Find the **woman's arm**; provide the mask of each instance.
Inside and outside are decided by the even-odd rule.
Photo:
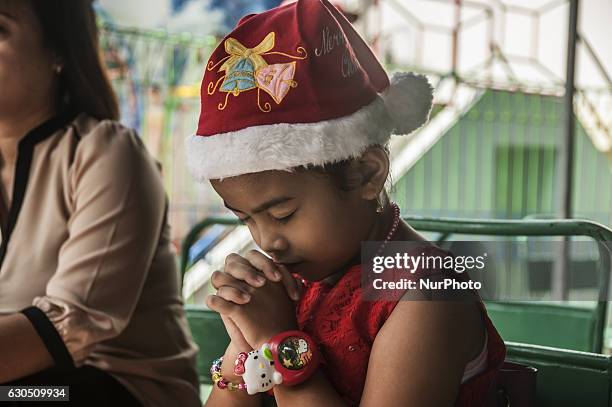
[[[136,136],[130,131],[112,122],[100,122],[88,133],[83,135],[75,154],[66,188],[71,198],[68,225],[68,237],[57,254],[58,262],[55,273],[47,284],[45,295],[35,298],[31,307],[6,322],[10,327],[0,329],[1,343],[12,342],[14,346],[0,346],[0,363],[3,374],[2,381],[12,380],[50,367],[77,364],[85,359],[97,343],[117,336],[125,329],[139,300],[151,263],[157,249],[165,219],[166,201],[159,171]],[[27,357],[22,352],[26,344],[35,344],[27,349]],[[168,273],[174,272],[170,264]]]
[[[3,361],[0,364],[0,383],[6,383],[51,367],[54,362],[45,345],[26,316],[20,313],[0,317],[0,359]]]

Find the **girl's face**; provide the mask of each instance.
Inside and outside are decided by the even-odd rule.
[[[55,59],[52,52],[45,45],[40,25],[31,8],[28,1],[18,0],[0,0],[0,90],[0,119],[9,118],[19,118],[33,111],[46,110],[54,103],[57,75],[54,70]]]
[[[291,173],[283,171],[266,171],[259,173],[243,175],[226,179],[222,181],[216,180],[211,181],[212,186],[223,199],[226,207],[233,211],[248,227],[256,243],[276,262],[286,265],[291,272],[300,274],[303,278],[313,281],[321,280],[339,270],[359,254],[361,240],[366,240],[372,228],[375,217],[372,210],[372,203],[364,199],[359,188],[349,192],[340,192],[329,177],[308,171]]]

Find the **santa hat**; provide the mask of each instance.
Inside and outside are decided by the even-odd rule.
[[[423,125],[427,119],[432,105],[432,88],[424,76],[411,73],[397,73],[390,79],[368,46],[342,14],[326,0],[299,0],[262,13],[246,16],[213,52],[206,67],[201,87],[201,111],[197,133],[186,140],[188,168],[197,180],[218,179],[268,170],[289,170],[296,167],[327,164],[358,156],[370,145],[385,145],[392,134],[408,134]]]
[[[341,3],[341,1],[335,0],[330,0],[331,4],[335,7],[346,17],[349,22],[354,23],[359,17],[360,16],[356,13],[350,12],[344,9],[344,8]],[[280,4],[281,6],[284,5],[296,2],[299,0],[283,0]]]

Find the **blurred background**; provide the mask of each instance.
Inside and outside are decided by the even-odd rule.
[[[395,138],[391,144],[391,193],[407,216],[526,220],[560,218],[588,219],[608,227],[612,225],[612,39],[612,3],[608,0],[582,0],[573,13],[571,0],[336,0],[336,4],[354,24],[390,72],[401,69],[425,73],[436,89],[431,122],[410,136]],[[241,227],[215,225],[191,235],[188,248],[180,246],[194,225],[206,217],[228,214],[209,186],[192,182],[184,164],[183,141],[197,129],[200,85],[208,55],[241,16],[278,6],[280,0],[98,0],[97,7],[104,57],[121,104],[122,121],[139,132],[152,154],[162,163],[164,180],[170,199],[170,220],[177,249],[184,250],[182,269],[189,268],[183,287],[187,301],[202,304],[210,273],[221,265],[226,253],[253,248],[248,231]],[[535,299],[550,298],[552,292],[560,289],[566,300],[593,299],[601,290],[602,275],[609,279],[609,267],[599,268],[597,244],[589,246],[573,245],[565,271],[554,274],[554,252],[550,248],[501,260],[511,269],[494,283],[505,293],[528,293]],[[554,275],[564,275],[568,283],[556,288]],[[580,307],[596,307],[595,302]],[[574,115],[567,114],[570,105]]]
[[[394,194],[405,214],[483,218],[514,218],[561,215],[559,158],[563,140],[563,100],[567,62],[569,7],[568,0],[336,0],[390,71],[407,69],[425,73],[436,88],[434,115],[430,125],[409,137],[396,138],[392,146]],[[185,170],[182,147],[184,137],[195,132],[199,110],[199,88],[204,66],[212,49],[243,14],[263,11],[279,4],[279,0],[101,0],[97,3],[105,59],[121,101],[123,122],[139,131],[153,155],[163,164],[164,177],[171,202],[171,221],[178,242],[195,222],[210,214],[221,213],[222,207],[206,185],[194,185]],[[612,224],[612,47],[608,44],[611,36],[612,2],[605,0],[588,0],[580,3],[576,49],[575,140],[573,169],[572,216],[595,220],[606,225]]]

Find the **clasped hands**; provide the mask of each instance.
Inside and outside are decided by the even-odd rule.
[[[285,266],[275,263],[259,251],[252,250],[243,257],[237,254],[231,254],[226,258],[223,271],[215,271],[211,277],[211,284],[217,290],[216,294],[208,296],[206,300],[208,307],[220,314],[234,347],[243,351],[257,348],[277,333],[288,330],[297,329],[295,307],[301,291],[301,282],[293,277]]]

